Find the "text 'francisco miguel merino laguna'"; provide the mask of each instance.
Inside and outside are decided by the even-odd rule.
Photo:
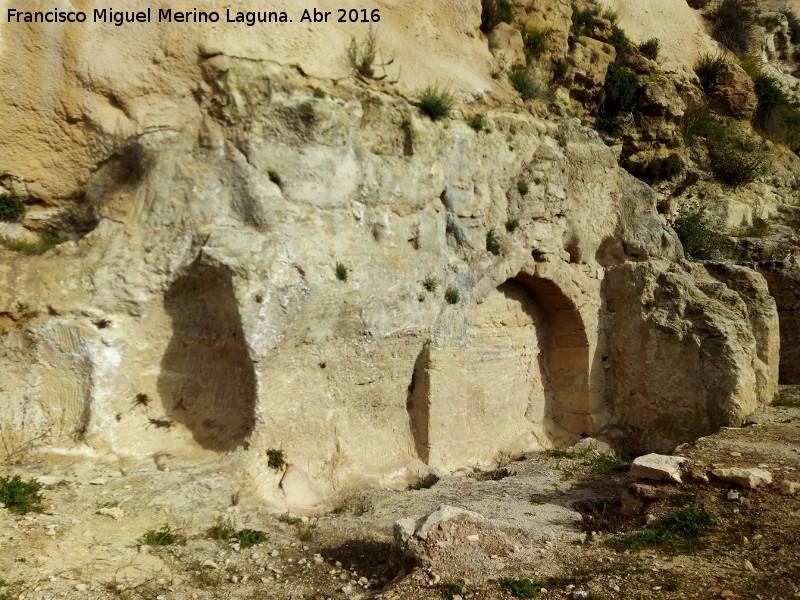
[[[112,24],[119,27],[129,23],[149,23],[153,22],[164,23],[230,23],[251,26],[262,23],[289,23],[294,21],[286,11],[237,11],[226,9],[224,15],[217,11],[205,11],[196,9],[185,11],[167,9],[132,11],[120,11],[109,8],[92,10],[92,22]],[[362,23],[375,23],[380,21],[380,13],[378,9],[369,10],[363,9],[328,11],[313,9],[303,9],[299,19],[299,23],[327,23],[331,22]],[[23,11],[7,8],[7,23],[82,23],[88,20],[88,13],[84,11],[66,11],[55,8],[47,11]]]

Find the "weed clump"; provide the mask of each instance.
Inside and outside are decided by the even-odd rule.
[[[9,511],[16,514],[26,514],[30,512],[41,512],[43,499],[40,493],[42,486],[39,482],[33,480],[23,481],[18,475],[11,477],[0,477],[0,501],[5,507]]]
[[[236,533],[236,541],[241,549],[245,549],[250,548],[265,542],[268,538],[268,535],[262,531],[250,529],[244,529]]]
[[[519,180],[517,183],[517,189],[520,194],[524,196],[528,194],[530,190],[530,187],[527,181],[523,180]]]
[[[24,213],[24,204],[12,193],[4,193],[0,195],[0,221],[7,221],[5,222],[17,221]]]
[[[439,279],[431,275],[429,275],[422,281],[422,285],[425,290],[429,292],[434,292],[438,287],[440,283]]]
[[[444,295],[445,299],[449,304],[454,305],[458,303],[460,299],[460,294],[458,290],[451,286],[449,286],[446,290]]]
[[[223,520],[219,520],[207,530],[206,535],[209,539],[220,540],[227,540],[232,538],[236,534],[236,530],[230,522]]]
[[[413,103],[417,107],[434,121],[446,118],[454,107],[456,102],[455,94],[451,91],[450,87],[440,88],[439,83],[428,85],[420,94],[418,101]]]
[[[186,541],[182,536],[177,535],[171,530],[169,525],[165,524],[159,530],[149,530],[137,540],[143,545],[158,547],[158,546],[185,545]]]
[[[347,267],[341,262],[337,262],[335,268],[335,274],[338,281],[345,282],[348,280],[349,275],[349,271]]]
[[[709,260],[715,257],[721,247],[723,239],[721,235],[711,228],[702,209],[688,209],[680,212],[672,225],[683,246],[686,253],[690,258],[700,260]]]
[[[411,491],[416,491],[425,489],[429,489],[433,484],[425,480],[418,480],[418,481],[408,484],[407,489]]]
[[[527,70],[523,65],[516,65],[508,72],[508,76],[514,88],[525,101],[534,99],[538,99],[544,101],[550,101],[553,97],[552,91],[545,87],[537,83],[532,79]]]
[[[715,88],[718,82],[718,77],[721,69],[727,62],[725,58],[720,55],[704,54],[698,60],[694,67],[694,70],[700,81],[700,85],[704,92],[708,94]]]
[[[473,129],[476,133],[480,133],[485,130],[488,130],[488,123],[485,115],[481,114],[476,114],[468,117],[465,120],[468,126]]]
[[[517,598],[526,599],[534,598],[540,593],[541,585],[537,582],[532,581],[526,578],[514,578],[504,577],[497,580],[500,586],[508,590],[511,594]]]
[[[703,9],[709,4],[710,0],[686,0],[689,6],[694,9]]]
[[[509,218],[505,224],[506,231],[510,233],[514,233],[520,226],[520,222],[518,218]]]
[[[283,451],[278,449],[271,448],[266,451],[268,460],[267,463],[269,467],[278,470],[283,469],[286,463],[285,460],[285,455]]]
[[[385,67],[391,64],[393,60],[378,65],[379,55],[378,50],[377,35],[371,27],[366,37],[361,43],[353,36],[346,50],[347,59],[357,76],[368,79],[381,80],[386,79]],[[376,73],[376,67],[381,66],[385,74],[378,76]]]
[[[660,41],[656,38],[652,38],[639,45],[638,49],[642,55],[652,60],[657,60],[660,50]]]
[[[753,27],[757,24],[757,0],[724,0],[712,11],[711,16],[714,21],[712,33],[716,40],[737,55],[745,54],[750,47]]]
[[[552,33],[552,28],[537,28],[527,28],[522,31],[522,36],[524,47],[524,52],[529,65],[533,58],[537,57],[550,49],[550,37]]]
[[[66,240],[57,232],[50,228],[46,228],[39,233],[39,240],[35,242],[19,241],[4,239],[2,243],[9,249],[16,252],[27,255],[39,255],[43,254]]]
[[[501,248],[499,239],[494,228],[492,228],[487,232],[486,237],[486,249],[492,254],[496,256],[500,254]]]
[[[660,547],[674,554],[688,554],[699,550],[703,548],[702,538],[707,537],[718,519],[714,513],[703,511],[697,508],[689,507],[672,513],[661,523],[654,528],[632,533],[625,536],[608,539],[605,543],[611,548],[618,551],[630,550],[637,553],[648,547]]]
[[[448,600],[453,600],[455,596],[463,596],[464,592],[464,581],[460,580],[448,580],[440,583],[439,588],[443,596]]]
[[[281,186],[282,182],[282,180],[279,174],[275,171],[274,170],[270,170],[269,172],[268,170],[268,176],[271,182],[279,186]]]
[[[773,398],[771,405],[774,407],[800,407],[800,400],[793,398],[787,394],[781,393],[776,393]]]

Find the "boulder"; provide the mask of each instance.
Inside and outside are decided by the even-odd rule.
[[[682,457],[663,455],[652,453],[650,454],[638,457],[634,460],[630,471],[631,476],[642,479],[647,479],[659,481],[672,481],[677,483],[681,483],[681,474],[680,476],[681,465],[688,460]]]
[[[313,511],[320,510],[323,506],[322,500],[314,489],[310,480],[303,470],[299,467],[289,463],[285,472],[279,484],[285,496],[286,503],[290,510]]]
[[[721,67],[717,76],[717,83],[712,93],[712,102],[715,109],[722,114],[741,120],[751,120],[758,106],[758,99],[752,79],[738,64],[726,64]]]
[[[749,489],[753,489],[764,484],[768,484],[772,482],[772,476],[768,471],[758,468],[719,468],[711,471],[711,474],[721,480],[741,486]]]
[[[788,481],[781,481],[778,487],[779,492],[784,495],[794,495],[800,492],[800,483],[796,482]]]
[[[605,442],[589,437],[588,437],[581,440],[572,447],[572,450],[579,452],[586,452],[590,451],[601,454],[606,454],[616,456],[616,453],[612,446]]]

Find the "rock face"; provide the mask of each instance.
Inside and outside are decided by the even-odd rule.
[[[577,121],[500,108],[486,111],[490,131],[476,133],[455,113],[434,124],[391,87],[344,78],[348,67],[312,48],[295,67],[284,66],[288,48],[260,47],[252,37],[209,36],[187,27],[179,39],[162,40],[145,28],[135,40],[126,32],[109,53],[95,51],[109,34],[90,31],[81,54],[99,61],[85,65],[66,47],[59,68],[78,73],[67,93],[47,89],[47,103],[20,102],[33,94],[31,83],[1,90],[0,101],[20,130],[3,137],[0,170],[22,196],[48,204],[39,217],[71,228],[76,238],[37,258],[0,251],[0,436],[11,451],[38,439],[68,451],[129,456],[171,455],[186,460],[214,460],[233,453],[265,500],[287,507],[276,476],[263,466],[265,449],[276,448],[305,473],[320,497],[356,479],[396,484],[421,465],[443,471],[493,464],[499,457],[603,432],[633,432],[637,447],[658,451],[740,420],[772,394],[775,322],[761,277],[743,269],[722,273],[684,265],[678,239],[655,212],[656,193],[618,168],[615,152]],[[454,29],[471,34],[456,61],[480,61],[479,2],[449,12]],[[483,72],[464,67],[457,78],[465,93],[480,94],[490,78],[488,59]],[[136,84],[120,78],[123,41],[147,68]],[[3,64],[7,76],[29,41],[14,38]],[[45,124],[63,120],[69,134],[43,135]],[[486,251],[489,232],[501,243],[498,256]],[[13,152],[26,135],[35,141],[23,155]],[[648,314],[642,304],[653,294],[659,308]],[[36,30],[58,55],[60,41]],[[504,230],[511,217],[521,224],[513,234]]]
[[[748,120],[752,118],[758,106],[758,99],[752,79],[739,65],[731,63],[722,65],[717,76],[717,83],[712,94],[712,99],[715,110],[722,114],[743,120]]]
[[[765,262],[758,265],[758,270],[767,280],[770,292],[775,299],[780,323],[780,383],[785,384],[800,384],[800,266],[784,262]]]

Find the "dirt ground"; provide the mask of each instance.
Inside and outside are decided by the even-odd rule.
[[[23,458],[0,466],[0,475],[18,475],[43,481],[44,512],[17,515],[0,508],[0,598],[139,599],[165,600],[238,599],[372,599],[399,600],[447,598],[510,599],[514,580],[531,580],[527,589],[516,587],[517,597],[611,599],[753,598],[776,599],[800,597],[800,494],[781,494],[780,482],[800,480],[800,407],[769,407],[741,429],[725,429],[675,451],[688,459],[681,484],[635,481],[617,461],[594,461],[570,451],[532,453],[498,466],[497,471],[442,478],[428,488],[413,490],[369,489],[346,496],[334,512],[312,520],[277,514],[236,493],[235,471],[209,465],[173,465],[163,456],[135,463],[111,459],[101,462],[72,457]],[[439,528],[422,562],[413,563],[394,542],[393,525],[399,518],[424,516],[443,504],[475,511],[487,519],[478,524]],[[647,525],[652,530],[683,508],[697,508],[697,514],[713,513],[705,536],[691,549],[668,543],[638,551],[613,549],[614,542]],[[773,483],[749,491],[706,475],[717,467],[760,467],[772,473]],[[207,532],[214,523],[267,532],[267,541],[246,549],[229,540],[208,539]],[[179,537],[180,544],[153,547],[140,543],[145,532],[166,526]],[[800,400],[800,388],[784,388],[783,393]],[[643,507],[639,514],[622,511],[633,504]],[[458,527],[469,529],[467,537],[457,535]]]

